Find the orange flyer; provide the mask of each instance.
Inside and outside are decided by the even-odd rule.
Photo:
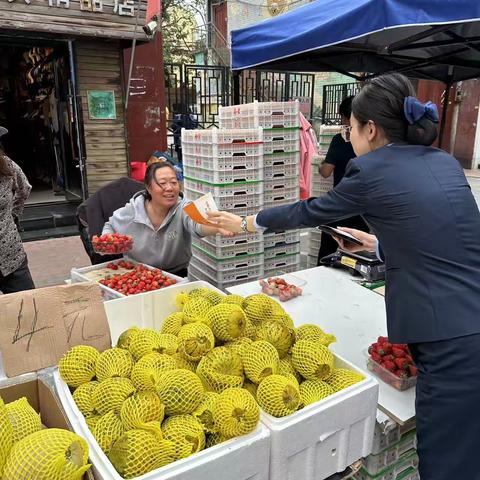
[[[218,211],[218,209],[211,193],[208,193],[197,199],[191,202],[184,207],[185,213],[195,222],[199,224],[208,225],[213,225],[208,220],[208,212]]]

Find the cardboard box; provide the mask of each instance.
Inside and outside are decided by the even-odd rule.
[[[41,379],[33,379],[2,387],[0,385],[0,395],[6,404],[26,396],[29,403],[41,416],[42,424],[49,428],[58,428],[73,431],[61,405],[52,388]],[[94,480],[93,472],[88,471],[82,478],[84,480]]]

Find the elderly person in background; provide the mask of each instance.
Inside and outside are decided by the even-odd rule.
[[[18,229],[18,223],[23,210],[24,204],[30,193],[31,187],[25,175],[18,165],[8,158],[0,142],[0,291],[4,294],[12,293],[35,288],[28,266],[27,258]],[[4,127],[0,127],[0,139],[8,133]]]

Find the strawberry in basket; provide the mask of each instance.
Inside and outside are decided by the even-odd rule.
[[[94,251],[98,253],[103,255],[118,254],[123,254],[127,252],[132,249],[133,243],[133,239],[131,236],[114,233],[110,234],[105,234],[98,236],[94,235],[91,240]]]
[[[262,288],[262,293],[266,294],[270,296],[278,296],[279,300],[283,302],[289,300],[298,296],[302,294],[302,289],[292,284],[287,283],[285,280],[279,277],[271,277],[266,280],[260,280],[259,282]]]

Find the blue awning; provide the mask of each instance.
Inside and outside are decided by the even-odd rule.
[[[293,71],[325,71],[382,73],[392,71],[401,71],[414,77],[448,81],[462,80],[480,76],[480,0],[317,0],[272,19],[232,32],[232,69],[237,70],[252,68],[277,69]]]

